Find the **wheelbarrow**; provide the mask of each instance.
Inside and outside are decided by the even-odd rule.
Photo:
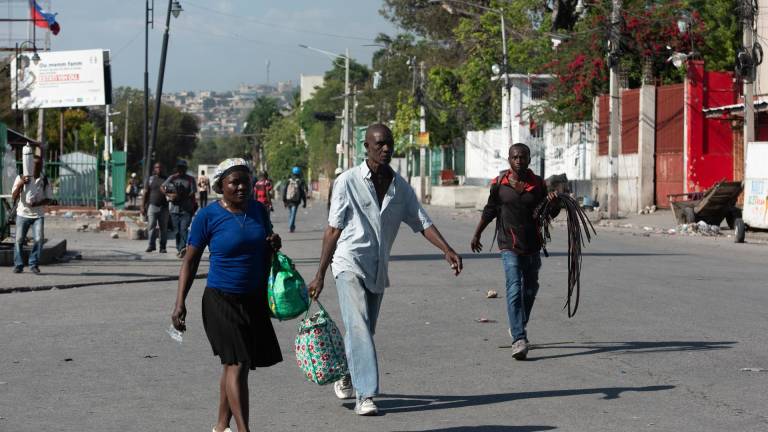
[[[743,186],[741,182],[732,182],[720,181],[711,188],[703,192],[699,192],[667,195],[672,209],[673,215],[678,224],[688,224],[703,221],[710,225],[719,226],[725,220],[729,227],[734,230],[737,220],[741,218],[741,210],[736,205],[739,196],[742,192]]]

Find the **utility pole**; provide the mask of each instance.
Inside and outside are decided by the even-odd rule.
[[[418,95],[419,111],[419,130],[421,134],[426,132],[426,114],[423,99],[423,85],[425,78],[425,66],[424,61],[421,61],[419,65],[419,91]],[[427,177],[426,172],[426,157],[427,153],[426,145],[421,144],[419,149],[420,159],[420,200],[423,204],[426,202]]]
[[[351,118],[352,120],[351,124],[352,124],[353,139],[352,144],[351,161],[353,166],[356,162],[356,156],[357,148],[356,143],[357,145],[356,137],[354,133],[354,128],[357,123],[357,88],[355,84],[352,90],[352,101],[351,106],[352,114]]]
[[[147,171],[152,160],[152,154],[157,143],[157,139],[159,126],[159,121],[162,98],[162,94],[169,38],[170,21],[172,13],[176,18],[182,10],[177,0],[169,0],[162,46],[157,85],[155,105],[151,137],[147,154],[146,167]]]
[[[755,59],[753,55],[754,51],[754,28],[755,12],[752,1],[742,0],[743,18],[743,46],[749,56],[752,60],[752,65],[744,76],[743,79],[744,86],[743,90],[744,96],[743,148],[744,178],[746,175],[746,161],[747,149],[749,142],[755,141],[755,128],[754,93]]]
[[[111,131],[110,105],[105,105],[105,126],[104,149],[103,157],[104,165],[104,189],[105,197],[109,195],[109,167],[110,163]]]
[[[128,141],[129,116],[131,101],[129,100],[128,99],[126,107],[125,120],[124,137],[123,150],[126,155],[126,163],[127,163]]]
[[[512,128],[511,103],[511,94],[508,59],[508,52],[505,21],[504,10],[500,8],[499,13],[501,21],[502,47],[503,59],[502,69],[504,84],[504,97],[505,109],[504,116],[506,120],[507,144],[509,146],[513,145]]]
[[[64,125],[64,109],[62,108],[59,113],[59,160],[61,160],[61,156],[64,154],[64,138],[65,134]]]
[[[144,76],[143,107],[143,133],[142,137],[143,163],[142,169],[143,173],[143,181],[147,181],[150,173],[150,157],[148,153],[149,117],[148,118],[149,102],[149,88],[148,65],[148,49],[149,27],[153,25],[154,13],[154,0],[152,0],[152,4],[150,7],[150,0],[146,0],[145,15],[145,40],[144,63]]]
[[[350,158],[351,154],[352,132],[352,127],[350,115],[350,92],[351,94],[350,85],[350,62],[349,51],[348,47],[345,51],[345,76],[344,119],[345,117],[344,144],[343,149],[346,159],[344,169],[348,169],[352,167],[352,164]]]
[[[611,32],[609,56],[610,76],[610,132],[609,143],[610,177],[608,192],[608,219],[617,219],[619,211],[619,181],[618,174],[619,150],[621,146],[621,95],[619,81],[619,63],[621,32],[621,12],[622,4],[621,0],[612,0]]]

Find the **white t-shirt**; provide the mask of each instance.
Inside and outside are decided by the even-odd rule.
[[[17,215],[28,218],[37,218],[44,217],[44,206],[29,206],[30,203],[42,201],[44,199],[53,199],[53,193],[51,184],[42,175],[36,179],[33,178],[29,183],[24,185],[21,192],[17,208]],[[23,183],[21,176],[17,176],[13,188],[14,191],[19,184]]]

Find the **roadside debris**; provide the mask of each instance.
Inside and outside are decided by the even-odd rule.
[[[766,368],[762,368],[749,367],[745,368],[741,368],[740,371],[745,372],[768,372],[768,369]]]
[[[498,298],[498,292],[494,290],[488,290],[486,294],[486,297],[490,299],[491,298]]]
[[[474,322],[483,323],[495,323],[498,321],[486,318],[478,318],[474,320],[476,321]]]
[[[647,206],[644,208],[638,211],[639,216],[640,215],[647,214],[652,214],[656,212],[657,208],[654,204],[653,206]]]
[[[677,231],[681,234],[690,235],[713,236],[717,236],[721,235],[720,227],[715,225],[709,225],[703,221],[699,221],[698,223],[682,224],[678,226]]]

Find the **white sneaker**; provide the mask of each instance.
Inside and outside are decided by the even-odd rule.
[[[512,357],[517,360],[525,360],[529,349],[527,339],[520,339],[513,343],[512,348]]]
[[[374,402],[372,398],[367,398],[362,401],[358,401],[355,407],[355,413],[361,416],[374,416],[378,414],[378,409]]]
[[[354,397],[354,388],[353,388],[350,375],[345,375],[342,379],[335,382],[333,387],[336,396],[340,399],[350,399]]]
[[[230,428],[227,428],[220,432],[232,432]],[[212,429],[212,432],[218,432],[215,428],[214,426]]]

